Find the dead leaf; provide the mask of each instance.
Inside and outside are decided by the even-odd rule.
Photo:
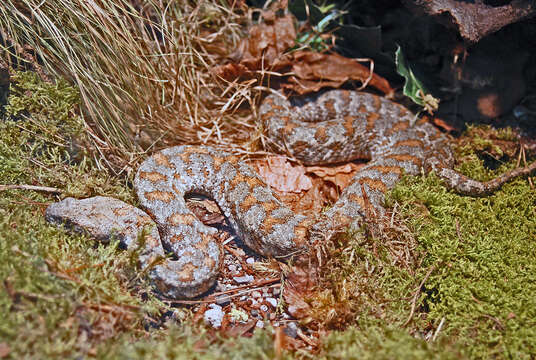
[[[289,78],[290,84],[285,84],[283,87],[287,89],[291,89],[299,94],[304,94],[317,91],[321,88],[326,86],[337,88],[348,81],[353,80],[358,81],[363,84],[368,81],[369,85],[386,94],[388,97],[393,95],[394,91],[387,80],[376,74],[371,72],[370,67],[362,65],[354,59],[347,58],[337,54],[318,53],[307,51],[299,51],[293,53],[293,66],[291,71],[294,75]]]
[[[215,225],[225,225],[225,218],[221,212],[217,204],[213,200],[207,199],[188,199],[187,204],[188,208],[195,214],[198,219],[202,221],[206,225],[212,226]]]
[[[283,297],[288,307],[287,309],[288,313],[297,319],[303,319],[309,316],[311,312],[311,308],[305,299],[309,297],[314,293],[318,281],[317,270],[315,266],[311,265],[306,268],[294,266],[288,275],[287,273],[285,285],[283,289]]]
[[[241,77],[246,79],[255,77],[255,71],[265,69],[269,69],[273,71],[280,71],[286,67],[290,67],[289,56],[282,53],[293,46],[296,35],[294,27],[294,17],[289,14],[282,17],[277,17],[273,11],[269,10],[263,13],[264,23],[252,26],[249,31],[249,36],[242,41],[234,52],[228,56],[234,61],[234,64],[230,64],[218,66],[213,70],[214,74],[226,80],[231,81]]]
[[[266,161],[260,161],[255,163],[259,174],[268,185],[272,188],[282,192],[288,192],[299,193],[305,190],[309,190],[312,186],[311,179],[306,174],[305,167],[300,165],[292,165],[284,156],[271,156],[266,159]]]
[[[334,184],[339,192],[343,190],[347,186],[350,184],[351,180],[359,169],[360,169],[367,164],[346,163],[347,164],[336,166],[313,166],[307,167],[307,173],[312,173],[321,178],[325,181],[328,181]]]
[[[253,319],[243,324],[240,323],[229,327],[228,328],[225,334],[230,337],[235,337],[242,336],[255,327],[257,322],[257,319]]]
[[[284,332],[282,327],[278,327],[275,329],[274,350],[276,355],[276,359],[281,359],[283,352],[283,350],[285,347],[286,334]]]
[[[313,186],[298,199],[289,199],[283,196],[282,199],[285,203],[290,204],[292,209],[295,213],[318,213],[328,204],[334,201],[338,197],[331,197],[331,191],[327,191],[328,195],[326,196],[325,182],[322,179],[316,178],[312,180]]]
[[[279,17],[273,10],[266,10],[262,15],[264,22],[251,27],[249,31],[249,37],[243,40],[229,57],[233,62],[228,64],[215,67],[213,71],[215,75],[228,81],[241,80],[248,80],[254,78],[262,79],[265,75],[262,71],[267,70],[283,74],[288,73],[293,74],[272,79],[272,86],[279,81],[285,84],[280,87],[294,91],[299,94],[304,94],[318,91],[322,88],[329,87],[337,88],[349,81],[357,81],[362,84],[367,84],[386,94],[391,97],[394,92],[387,80],[372,72],[372,68],[361,64],[354,59],[347,58],[340,55],[305,51],[285,52],[295,45],[296,31],[294,26],[296,19],[290,13]]]
[[[457,128],[452,126],[448,123],[444,121],[444,120],[440,118],[434,117],[433,119],[433,123],[438,127],[448,132],[458,132],[462,130],[461,128]]]
[[[5,358],[10,354],[11,350],[8,344],[4,342],[0,343],[0,358]]]
[[[285,301],[287,305],[287,310],[290,315],[297,319],[301,319],[305,318],[309,316],[311,312],[311,307],[303,300],[303,296],[299,292],[292,288],[285,288],[283,295]]]
[[[218,76],[229,81],[235,80],[233,79],[251,78],[251,74],[249,70],[245,65],[237,63],[229,63],[229,64],[218,66],[214,69],[214,73]]]

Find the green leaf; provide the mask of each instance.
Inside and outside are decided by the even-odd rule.
[[[419,79],[415,75],[411,68],[407,63],[400,46],[398,46],[395,55],[396,71],[405,78],[405,83],[403,89],[404,95],[408,96],[416,103],[424,107],[430,112],[437,110],[439,101],[430,95],[428,91]]]

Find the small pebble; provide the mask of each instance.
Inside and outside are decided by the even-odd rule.
[[[227,288],[226,284],[223,283],[219,281],[218,280],[215,291],[223,291],[227,290]]]
[[[230,264],[229,266],[228,264],[228,269],[230,272],[235,273],[237,270],[237,265],[235,264]]]
[[[259,316],[259,311],[256,309],[252,309],[250,312],[251,316],[255,317]]]
[[[230,317],[232,321],[237,322],[246,322],[249,318],[248,314],[244,310],[240,309],[233,308],[230,312]]]
[[[258,291],[253,291],[252,293],[251,291],[251,296],[254,298],[260,298],[262,296],[260,292]]]
[[[250,257],[246,259],[246,263],[249,264],[253,264],[255,261],[256,260],[252,257]]]
[[[245,254],[244,250],[240,248],[236,248],[235,251],[235,253],[239,256],[245,256]]]
[[[229,296],[225,295],[221,295],[216,297],[216,303],[219,305],[224,306],[230,303],[231,299]]]
[[[278,301],[274,298],[270,297],[266,297],[268,298],[265,298],[266,302],[271,303],[269,304],[273,306],[272,307],[276,308],[278,303]]]
[[[221,327],[222,321],[224,314],[223,310],[222,312],[222,307],[216,304],[211,304],[209,309],[204,313],[204,320],[206,324],[210,324],[213,328],[217,328]]]
[[[264,328],[264,322],[262,320],[258,320],[256,323],[256,327],[258,328],[262,328],[260,329]]]
[[[262,306],[261,304],[260,310],[264,312],[267,312],[269,309],[267,305],[263,304]]]
[[[284,329],[285,334],[290,337],[295,338],[297,337],[298,333],[298,329],[297,325],[293,322],[289,322]]]
[[[239,284],[244,284],[251,283],[254,279],[255,278],[251,275],[245,274],[247,275],[233,277],[233,280]]]

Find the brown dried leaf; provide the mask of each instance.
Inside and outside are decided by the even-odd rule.
[[[330,203],[337,199],[332,197],[326,198],[325,183],[322,179],[317,178],[312,180],[313,187],[308,191],[292,206],[292,210],[297,213],[319,213],[323,209],[325,205]]]
[[[337,54],[324,54],[308,51],[299,51],[291,53],[284,53],[295,44],[296,32],[294,26],[295,19],[290,13],[279,18],[273,10],[268,10],[263,13],[264,23],[252,26],[249,32],[249,37],[241,42],[237,48],[229,57],[234,63],[218,66],[213,70],[214,74],[226,80],[231,81],[238,79],[250,79],[255,77],[257,71],[268,69],[274,72],[286,73],[290,71],[294,74],[288,78],[289,82],[281,87],[303,94],[317,91],[325,87],[337,88],[349,80],[357,81],[368,84],[389,96],[394,92],[387,80],[375,74],[371,74],[371,69],[353,60]]]
[[[364,83],[370,78],[369,85],[390,96],[394,92],[387,80],[376,74],[371,75],[370,68],[359,63],[353,59],[347,58],[337,54],[316,53],[307,51],[301,51],[293,53],[293,58],[294,64],[292,68],[294,75],[289,78],[290,84],[285,84],[283,87],[287,89],[291,89],[299,94],[303,94],[316,91],[323,87],[339,87],[346,82],[350,80],[354,80]]]
[[[233,325],[229,327],[226,330],[225,334],[230,337],[236,337],[244,335],[246,333],[255,327],[257,320],[253,319],[245,323]]]
[[[454,127],[440,118],[434,117],[432,121],[438,127],[448,132],[455,132],[455,131],[459,132],[463,129],[455,127]]]
[[[209,226],[217,224],[220,225],[224,225],[225,219],[218,206],[213,200],[207,199],[197,200],[192,199],[188,199],[187,204],[188,208],[195,214],[197,218],[201,220],[204,224]]]
[[[10,355],[11,350],[8,344],[4,342],[0,343],[0,358],[5,358]]]
[[[275,72],[290,67],[289,56],[282,53],[294,45],[294,41],[296,34],[294,27],[294,17],[289,14],[282,17],[277,17],[273,11],[269,10],[263,13],[263,17],[266,22],[251,27],[249,33],[249,37],[243,40],[238,47],[229,57],[235,61],[235,64],[230,64],[219,66],[214,69],[215,74],[229,81],[239,78],[249,78],[253,77],[255,71],[268,68]]]
[[[313,265],[306,268],[293,266],[292,271],[287,276],[285,286],[283,290],[283,297],[288,307],[287,309],[290,315],[291,315],[297,319],[302,319],[308,317],[311,312],[311,306],[304,300],[312,295],[318,282],[317,270]]]
[[[283,350],[285,347],[286,341],[285,343],[286,338],[286,334],[284,332],[282,327],[277,327],[275,330],[274,348],[276,356],[276,359],[281,359],[281,358],[283,354]]]
[[[266,161],[259,161],[255,163],[259,174],[270,187],[282,192],[288,192],[299,193],[305,190],[309,190],[312,186],[311,179],[306,174],[305,167],[298,165],[292,165],[284,156],[271,156],[266,159]]]
[[[326,167],[327,166],[313,166],[307,167],[307,172],[312,173],[321,178],[325,181],[329,181],[335,185],[340,192],[347,186],[348,186],[351,180],[359,169],[361,169],[365,164],[348,163],[343,165]]]
[[[283,293],[284,300],[287,304],[287,310],[290,315],[297,319],[302,319],[308,317],[311,313],[311,307],[304,301],[302,296],[299,292],[292,288],[287,288]]]
[[[226,80],[231,81],[235,79],[239,79],[243,78],[248,79],[252,77],[252,74],[247,67],[242,64],[236,63],[230,63],[222,66],[217,66],[213,71],[215,75]]]

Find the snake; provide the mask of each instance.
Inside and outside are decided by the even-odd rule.
[[[309,251],[319,235],[340,227],[358,229],[367,216],[384,214],[385,193],[396,185],[404,174],[413,175],[435,171],[448,187],[462,194],[477,196],[487,193],[500,186],[505,179],[485,183],[473,180],[453,170],[454,158],[448,137],[427,121],[418,118],[404,106],[374,94],[347,90],[331,90],[308,99],[288,99],[279,92],[268,95],[259,107],[259,118],[264,128],[270,150],[284,153],[306,165],[322,165],[363,159],[368,161],[356,174],[330,209],[313,217],[294,213],[248,164],[228,152],[208,146],[180,145],[157,151],[142,162],[134,178],[134,186],[140,208],[111,197],[98,196],[79,200],[70,197],[49,205],[45,212],[46,220],[82,232],[86,232],[105,243],[117,238],[121,247],[131,251],[138,251],[140,266],[162,296],[173,299],[198,298],[215,286],[222,263],[223,255],[222,247],[215,238],[215,229],[203,224],[186,206],[185,195],[196,193],[212,198],[218,205],[238,237],[251,249],[261,255],[284,260]]]

